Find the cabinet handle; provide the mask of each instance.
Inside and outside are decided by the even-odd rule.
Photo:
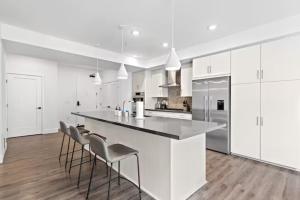
[[[256,120],[256,125],[259,126],[259,117],[257,115]]]
[[[211,73],[211,66],[209,66],[209,73]]]
[[[260,80],[260,73],[258,69],[256,75],[258,80],[259,78]]]
[[[262,80],[264,76],[264,72],[262,68],[261,73],[261,78]]]
[[[209,66],[207,66],[207,73],[209,73]]]
[[[261,116],[260,121],[261,126],[263,126],[263,116],[262,118]]]

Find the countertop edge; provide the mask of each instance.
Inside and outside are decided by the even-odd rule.
[[[152,130],[138,127],[125,124],[113,121],[111,121],[94,117],[93,117],[79,113],[73,112],[71,112],[71,114],[83,117],[90,119],[91,119],[108,123],[124,127],[140,131],[147,132],[152,134],[157,135],[164,137],[168,137],[167,138],[179,140],[186,139],[178,136],[172,135],[162,132]]]

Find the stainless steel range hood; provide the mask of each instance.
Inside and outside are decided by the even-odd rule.
[[[167,78],[166,76],[167,83],[160,86],[159,87],[167,88],[172,87],[179,87],[180,85],[180,70],[176,70],[178,71],[167,71],[166,74]]]

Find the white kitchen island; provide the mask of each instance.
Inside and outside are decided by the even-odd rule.
[[[121,117],[115,116],[113,112],[103,111],[95,112],[71,113],[85,118],[85,124],[87,129],[102,135],[107,138],[108,143],[121,143],[139,151],[141,176],[141,185],[143,190],[156,199],[161,200],[183,200],[187,198],[200,188],[206,183],[206,138],[204,133],[225,127],[225,124],[189,120],[173,119],[157,117],[147,117],[142,120],[138,120],[132,117]],[[122,161],[121,168],[121,174],[135,183],[137,183],[137,169],[135,157]]]

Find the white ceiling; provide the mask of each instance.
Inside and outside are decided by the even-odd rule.
[[[140,36],[136,39],[129,33],[127,43],[126,52],[129,56],[136,55],[141,59],[149,59],[166,54],[168,50],[161,46],[162,42],[170,42],[170,24],[171,0],[91,0],[87,1],[79,0],[50,0],[46,1],[36,0],[0,0],[0,21],[13,25],[70,40],[92,45],[99,44],[101,48],[119,52],[121,43],[120,38],[120,32],[117,27],[121,24],[126,24],[137,28],[140,32]],[[273,21],[277,20],[300,13],[300,0],[179,0],[175,0],[175,45],[178,50],[200,43],[206,42]],[[219,28],[213,32],[207,31],[207,25],[217,23]]]
[[[63,64],[85,68],[96,69],[96,59],[79,55],[72,54],[38,47],[25,44],[8,41],[4,41],[5,49],[8,53],[17,54],[27,56],[35,57],[43,59],[52,60],[57,62],[61,64]],[[118,70],[120,66],[120,64],[118,63],[102,60],[99,61],[99,66],[100,70]],[[140,68],[132,66],[126,65],[126,69],[130,72],[141,70]]]

